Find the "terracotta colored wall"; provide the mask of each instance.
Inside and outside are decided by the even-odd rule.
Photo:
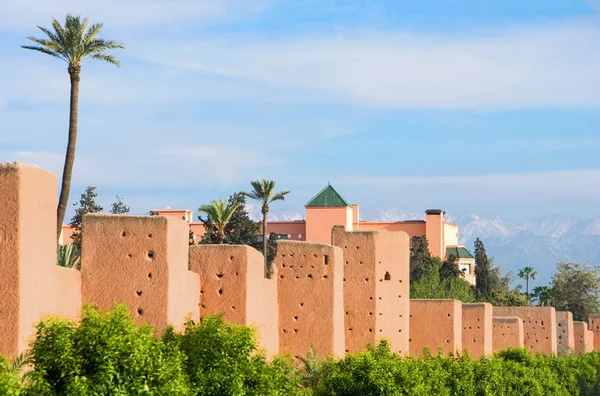
[[[575,347],[574,331],[573,324],[572,312],[556,311],[557,329],[557,353],[566,353],[570,351],[574,351]]]
[[[82,232],[82,294],[84,302],[92,303],[102,310],[110,309],[117,303],[123,303],[128,306],[137,323],[147,322],[153,325],[160,334],[169,323],[177,326],[182,324],[187,316],[198,319],[199,289],[199,279],[198,275],[188,271],[188,225],[184,220],[171,217],[159,216],[146,217],[90,214],[84,217]]]
[[[493,351],[493,345],[492,340],[493,336],[492,329],[492,318],[493,310],[491,304],[487,303],[476,303],[474,304],[462,304],[462,347],[467,350],[470,356],[476,359],[484,355],[490,355]]]
[[[443,354],[460,352],[462,349],[462,302],[455,300],[432,300],[410,299],[410,337],[409,342],[411,355],[420,356],[423,352],[423,348],[427,347],[432,354],[436,354],[441,346]]]
[[[306,240],[306,221],[283,221],[281,222],[268,222],[267,227],[267,233],[269,234],[272,232],[279,233],[277,234],[291,235],[290,240]]]
[[[226,321],[256,326],[261,347],[265,349],[269,357],[278,352],[279,348],[278,314],[277,299],[277,279],[265,279],[264,274],[264,262],[262,254],[255,249],[244,245],[199,245],[190,247],[189,252],[189,269],[199,275],[201,284],[200,293],[200,315],[223,313]]]
[[[368,343],[374,343],[379,337],[389,340],[392,351],[408,353],[409,325],[408,319],[409,307],[409,258],[408,235],[403,232],[358,231],[346,232],[343,226],[335,226],[332,232],[332,243],[343,250],[344,258],[344,300],[346,351],[354,352],[365,348]]]
[[[306,241],[315,243],[330,244],[331,242],[331,232],[334,225],[343,225],[348,229],[352,229],[352,208],[348,207],[306,207]]]
[[[574,349],[575,353],[589,352],[595,349],[594,346],[595,336],[594,332],[588,329],[588,323],[579,321],[573,321]]]
[[[34,325],[44,316],[52,314],[70,317],[74,316],[73,306],[79,306],[81,302],[79,290],[79,273],[70,269],[60,269],[56,267],[56,228],[57,180],[53,174],[38,167],[21,164],[0,164],[0,353],[13,356],[24,350],[35,333]]]
[[[494,316],[492,319],[492,326],[493,350],[494,352],[510,348],[520,348],[524,347],[524,333],[523,320],[518,317],[500,317]]]
[[[591,330],[594,334],[594,350],[596,350],[600,351],[600,314],[596,314],[592,315],[589,315],[588,320],[589,330]]]
[[[342,356],[344,352],[344,345],[343,258],[341,249],[328,245],[290,241],[279,241],[278,246],[278,254],[273,264],[277,271],[278,291],[280,347],[281,352],[290,352],[296,356],[305,356],[313,346],[320,356],[333,355]]]
[[[557,335],[556,331],[557,327],[555,309],[552,307],[494,307],[494,316],[517,316],[523,320],[524,334],[524,343],[525,347],[534,353],[539,352],[549,354],[555,354],[557,351]]]
[[[445,246],[444,237],[444,218],[443,214],[426,214],[426,237],[429,243],[429,248],[431,255],[443,258],[444,254],[443,247]]]

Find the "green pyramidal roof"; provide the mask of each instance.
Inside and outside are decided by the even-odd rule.
[[[308,202],[305,206],[308,207],[353,207],[329,184],[320,192]]]
[[[447,247],[446,250],[446,257],[450,257],[450,255],[451,255],[457,258],[465,258],[472,259],[476,258],[464,247],[459,246],[457,247]]]

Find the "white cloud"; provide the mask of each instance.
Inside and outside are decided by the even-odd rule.
[[[568,198],[581,199],[593,197],[600,197],[600,169],[580,169],[578,170],[568,170],[537,172],[437,177],[397,177],[393,176],[379,177],[347,177],[340,179],[340,184],[357,185],[371,189],[402,191],[418,190],[422,194],[426,191],[432,191],[445,200],[453,193],[459,199],[474,200],[478,197],[488,197],[495,200],[507,198],[511,200],[524,202],[534,198],[544,200],[552,198]]]
[[[77,157],[73,173],[74,184],[85,185],[97,185],[107,188],[111,187],[174,188],[196,185],[204,187],[226,186],[249,178],[251,172],[284,162],[279,158],[258,150],[225,145],[190,146],[165,148],[161,147],[161,142],[147,142],[146,148],[129,152],[126,147],[114,147],[110,153],[90,155],[86,153],[80,153]],[[57,152],[39,151],[19,151],[17,152],[0,152],[0,161],[5,162],[18,161],[43,167],[53,172],[60,178],[65,154]]]
[[[124,0],[105,0],[101,1],[87,0],[3,0],[0,4],[0,31],[19,30],[32,30],[36,25],[47,26],[53,17],[60,21],[67,13],[80,14],[89,18],[94,22],[104,22],[108,29],[127,29],[169,25],[173,27],[186,22],[202,23],[235,19],[247,15],[253,15],[265,9],[267,5],[266,1],[260,0],[247,1],[241,0],[154,0],[148,1]]]
[[[312,100],[346,102],[376,107],[399,108],[472,109],[481,110],[550,107],[572,108],[600,106],[600,74],[596,73],[600,66],[600,27],[588,21],[573,21],[543,25],[470,32],[462,34],[425,34],[407,31],[385,32],[347,32],[332,36],[313,36],[276,38],[255,36],[251,37],[238,36],[228,39],[184,40],[173,43],[161,40],[150,40],[137,44],[133,56],[167,66],[204,75],[259,82],[267,86],[284,86],[304,93],[312,91]],[[151,48],[163,48],[165,52],[158,54]]]

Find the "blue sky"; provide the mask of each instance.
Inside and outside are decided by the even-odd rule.
[[[35,25],[49,26],[52,16],[62,19],[66,12],[79,13],[105,23],[103,38],[123,40],[127,48],[117,53],[123,62],[120,69],[92,62],[83,65],[78,148],[72,195],[73,202],[87,185],[96,185],[106,207],[118,193],[139,214],[164,206],[192,208],[248,187],[250,179],[274,178],[282,189],[292,190],[289,200],[274,209],[275,216],[303,214],[303,205],[329,181],[372,220],[388,208],[422,213],[426,208],[441,208],[452,213],[468,212],[519,220],[557,213],[584,218],[600,216],[600,2],[579,0],[436,0],[408,1],[358,0],[216,0],[178,1],[0,0],[0,160],[33,163],[60,173],[66,142],[68,114],[68,75],[61,61],[20,49],[27,35],[41,36]]]

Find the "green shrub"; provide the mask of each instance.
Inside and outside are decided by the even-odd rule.
[[[182,334],[169,328],[160,340],[149,326],[137,327],[124,306],[117,306],[114,310],[103,314],[85,306],[81,321],[77,323],[53,318],[41,321],[37,328],[37,336],[30,351],[24,355],[24,364],[33,364],[33,369],[20,379],[21,358],[11,364],[0,356],[0,395],[237,395],[332,395],[497,396],[600,396],[600,352],[554,356],[533,355],[525,349],[509,349],[498,352],[493,356],[474,360],[467,355],[455,356],[425,354],[421,357],[408,357],[391,352],[386,341],[340,359],[331,358],[319,360],[314,350],[298,363],[289,358],[277,357],[269,362],[259,350],[254,329],[244,326],[225,323],[220,316],[208,316],[198,323],[188,320]]]
[[[7,396],[17,396],[21,394],[20,387],[20,382],[17,370],[15,370],[5,357],[0,356],[0,395]]]
[[[293,367],[290,361],[279,357],[268,363],[263,353],[257,353],[257,343],[254,330],[245,326],[225,323],[220,316],[207,316],[199,323],[187,321],[183,334],[176,333],[170,328],[162,340],[172,348],[181,350],[186,356],[185,368],[194,395],[291,395],[298,394],[301,388],[299,375]]]
[[[148,326],[137,327],[132,320],[126,307],[118,305],[113,311],[102,314],[88,307],[84,308],[81,322],[77,324],[64,320],[53,318],[41,321],[37,328],[37,336],[32,345],[32,353],[31,362],[35,367],[30,373],[30,383],[26,386],[28,395],[130,395],[134,394],[157,395],[186,395],[190,393],[183,368],[184,356],[181,352],[169,348],[154,336],[152,329]]]

